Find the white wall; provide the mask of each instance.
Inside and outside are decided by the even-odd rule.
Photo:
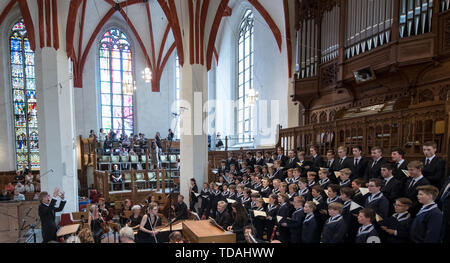
[[[235,135],[235,111],[232,104],[225,102],[229,100],[235,100],[237,81],[237,46],[240,22],[247,7],[253,10],[255,19],[254,28],[254,87],[259,93],[259,102],[267,105],[266,109],[261,105],[256,104],[256,109],[259,113],[256,119],[258,127],[254,130],[256,134],[254,145],[258,147],[276,144],[276,125],[280,124],[286,127],[288,123],[288,91],[289,85],[286,46],[284,37],[281,53],[272,32],[263,17],[247,2],[236,1],[234,5],[230,5],[233,11],[231,17],[224,18],[221,24],[216,44],[219,55],[219,61],[216,71],[216,96],[217,100],[216,123],[216,130],[224,135]],[[282,36],[285,36],[283,6],[275,1],[261,1],[280,29]],[[263,129],[268,127],[269,131]]]

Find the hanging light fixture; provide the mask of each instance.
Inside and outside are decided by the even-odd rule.
[[[249,105],[251,106],[255,106],[256,102],[257,98],[258,100],[259,93],[254,89],[250,89],[248,93]]]
[[[150,69],[151,68],[146,67],[144,71],[142,72],[142,76],[146,83],[150,83],[152,80],[152,73]]]

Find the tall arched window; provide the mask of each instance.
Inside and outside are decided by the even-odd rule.
[[[252,127],[253,123],[249,95],[250,90],[253,88],[253,56],[254,52],[253,45],[254,19],[253,14],[251,10],[247,10],[244,15],[239,29],[238,60],[238,84],[237,97],[238,101],[237,114],[237,127],[238,143],[243,143],[253,141],[253,137]]]
[[[107,134],[111,129],[119,135],[123,133],[130,135],[134,129],[133,104],[133,89],[129,89],[125,87],[126,83],[132,82],[132,57],[130,44],[126,35],[118,29],[110,29],[104,34],[100,44],[100,54],[99,58],[100,74],[101,106],[101,126]]]
[[[39,170],[40,166],[39,155],[39,149],[37,109],[34,61],[34,53],[31,49],[24,22],[21,20],[11,28],[10,47],[11,82],[12,84],[13,106],[14,122],[14,132],[16,144],[16,165],[18,170],[24,165],[33,170]]]

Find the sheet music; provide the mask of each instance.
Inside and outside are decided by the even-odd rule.
[[[267,216],[266,212],[262,211],[254,210],[253,211],[255,218],[256,216],[260,216],[267,217]]]

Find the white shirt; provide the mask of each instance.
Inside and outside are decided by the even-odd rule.
[[[391,176],[387,178],[384,178],[385,181],[385,185],[389,183],[388,182],[394,177],[392,176]]]
[[[426,163],[427,161],[428,159],[430,164],[431,163],[435,156],[434,154],[432,157],[426,158]]]

